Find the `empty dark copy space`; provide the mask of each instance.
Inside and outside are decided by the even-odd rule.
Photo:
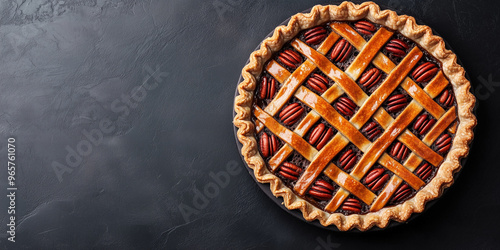
[[[499,3],[492,0],[473,1],[391,0],[376,3],[415,17],[437,31],[461,59],[478,99],[476,115],[478,119],[474,143],[467,162],[455,183],[442,198],[423,214],[406,224],[380,231],[360,233],[325,230],[296,218],[267,196],[249,174],[239,154],[233,133],[232,116],[234,94],[240,73],[250,54],[267,34],[288,17],[318,4],[338,4],[338,1],[260,1],[227,0],[121,1],[95,0],[84,1],[15,0],[0,2],[0,186],[3,194],[0,200],[0,249],[355,249],[405,248],[410,249],[495,249],[500,245],[499,157],[500,91],[500,28]],[[15,181],[15,242],[11,242],[9,230],[10,181]],[[8,180],[8,138],[15,138],[15,179]]]

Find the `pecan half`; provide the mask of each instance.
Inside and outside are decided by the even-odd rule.
[[[307,81],[307,85],[312,89],[317,91],[318,92],[322,93],[326,91],[327,89],[328,84],[328,80],[323,76],[319,74],[313,73],[309,79]]]
[[[394,157],[397,161],[402,160],[406,158],[410,152],[410,151],[405,145],[398,141],[398,142],[395,143],[390,152],[390,155]]]
[[[333,192],[334,188],[331,184],[324,180],[317,180],[308,192],[308,194],[319,200],[330,200],[333,196]]]
[[[439,99],[439,102],[445,106],[447,107],[451,107],[452,106],[454,102],[454,98],[453,93],[449,90],[448,89],[444,91]]]
[[[409,48],[409,46],[403,41],[399,39],[393,39],[385,46],[386,50],[396,57],[404,57],[406,54],[406,52]]]
[[[397,203],[405,200],[411,195],[412,191],[409,185],[405,183],[399,187],[391,200],[393,203]]]
[[[319,123],[313,130],[310,135],[309,139],[309,143],[314,146],[320,151],[333,136],[333,129],[331,128],[326,128],[326,127],[323,123]]]
[[[415,173],[420,179],[425,180],[431,176],[433,170],[432,166],[428,163],[427,162],[425,163],[416,169]]]
[[[355,164],[357,160],[357,159],[356,155],[352,149],[350,149],[343,153],[339,160],[339,166],[343,168],[344,170],[348,170],[352,168]]]
[[[348,198],[343,204],[341,208],[346,211],[354,213],[361,213],[362,206],[360,201],[358,199],[352,198]]]
[[[357,22],[354,25],[355,27],[358,31],[359,32],[366,35],[370,35],[374,33],[376,30],[376,28],[374,24],[370,22],[362,20]]]
[[[427,62],[419,66],[413,71],[412,76],[417,82],[426,82],[430,80],[436,75],[439,70],[439,69],[436,64],[435,64],[431,62]]]
[[[269,99],[273,98],[276,91],[276,82],[274,78],[271,78],[263,77],[261,84],[260,98],[263,99]]]
[[[376,192],[377,191],[381,189],[389,179],[391,176],[387,173],[384,174],[385,170],[381,168],[376,168],[369,172],[364,181],[364,184],[368,186],[371,190]]]
[[[423,135],[427,133],[432,127],[436,122],[436,120],[426,114],[421,114],[416,120],[413,126],[413,128],[420,134],[418,135]]]
[[[356,105],[352,100],[346,97],[340,97],[338,101],[337,101],[335,105],[339,112],[346,116],[352,116],[354,113],[357,106]]]
[[[305,111],[303,107],[300,104],[296,103],[292,103],[282,110],[279,115],[280,120],[286,125],[290,126],[294,124],[300,119],[302,115]]]
[[[292,181],[293,181],[297,180],[300,175],[302,171],[302,169],[294,164],[287,162],[286,162],[282,164],[278,173],[284,177]]]
[[[278,149],[278,141],[276,137],[272,134],[269,136],[267,133],[263,132],[260,138],[260,143],[259,141],[260,148],[263,158],[266,158],[273,155]]]
[[[327,37],[327,30],[322,26],[318,26],[308,30],[308,31],[304,33],[304,36],[305,42],[314,45],[318,44],[322,41]]]
[[[372,140],[381,134],[382,134],[382,130],[381,130],[376,122],[371,122],[361,131],[367,136],[369,140]]]
[[[359,83],[367,89],[370,89],[380,81],[382,77],[382,75],[380,70],[376,68],[372,68],[364,73],[361,77],[359,81]]]
[[[292,50],[288,49],[280,53],[280,54],[278,57],[279,60],[284,64],[289,67],[293,69],[296,69],[298,65],[302,62],[302,59],[298,53]]]
[[[332,61],[337,62],[344,62],[349,56],[353,50],[353,46],[346,40],[345,39],[341,39],[335,46],[330,56]]]
[[[436,141],[435,143],[437,150],[438,153],[443,154],[448,152],[451,147],[452,142],[452,138],[451,137],[449,134],[442,134]]]
[[[408,105],[408,101],[407,97],[403,94],[392,95],[388,100],[388,106],[387,110],[390,112],[397,112],[401,110]]]

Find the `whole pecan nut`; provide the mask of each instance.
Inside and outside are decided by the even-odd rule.
[[[426,114],[421,114],[416,120],[413,127],[418,133],[419,135],[423,135],[427,133],[433,126],[436,122],[436,120]]]
[[[369,138],[367,139],[372,140],[381,134],[382,134],[382,130],[381,130],[376,122],[371,122],[361,131]]]
[[[263,157],[266,158],[273,155],[278,149],[278,141],[276,137],[272,134],[269,136],[267,133],[263,132],[260,138],[260,142],[259,143],[261,152]]]
[[[357,160],[357,158],[355,152],[351,149],[350,149],[343,153],[343,154],[339,159],[339,166],[343,168],[344,170],[348,170],[352,168],[355,164]]]
[[[261,84],[260,98],[263,99],[271,99],[273,98],[276,91],[276,82],[274,78],[271,78],[263,77]]]
[[[412,190],[408,184],[405,183],[399,187],[391,200],[394,203],[398,203],[405,200],[410,196],[411,196]]]
[[[405,145],[398,141],[398,142],[395,143],[390,152],[390,155],[394,157],[397,161],[402,160],[406,158],[410,152],[410,151]]]
[[[327,30],[322,26],[318,26],[308,30],[308,31],[304,33],[304,38],[306,43],[314,45],[318,44],[322,41],[327,37]]]
[[[294,164],[287,162],[286,162],[282,164],[278,173],[284,177],[292,181],[293,181],[297,180],[300,175],[302,171],[302,169]]]
[[[348,198],[343,204],[341,208],[346,211],[354,213],[361,213],[362,207],[361,203],[358,199],[352,198]]]
[[[349,57],[353,50],[353,46],[346,40],[345,39],[341,39],[335,46],[330,56],[332,61],[337,62],[343,62]]]
[[[328,84],[328,80],[323,76],[319,74],[313,73],[309,79],[307,81],[307,85],[312,89],[320,93],[326,92]]]
[[[396,57],[404,57],[406,54],[406,52],[409,48],[409,46],[403,41],[399,39],[393,39],[385,46],[386,50]]]
[[[300,104],[296,103],[292,103],[282,110],[279,115],[280,120],[286,125],[290,126],[294,124],[300,119],[302,115],[305,111],[303,107]]]
[[[387,110],[390,112],[397,112],[401,110],[408,105],[408,101],[407,97],[403,94],[392,95],[388,100],[388,106]]]
[[[376,192],[377,191],[381,189],[389,179],[390,175],[386,173],[384,169],[380,168],[376,168],[369,172],[364,181],[364,184],[368,186],[371,190]]]
[[[433,170],[432,166],[428,163],[427,162],[425,163],[415,170],[416,175],[421,179],[424,180],[428,179],[431,175]]]
[[[439,99],[439,102],[445,106],[447,107],[451,107],[452,106],[454,102],[454,98],[453,93],[449,90],[448,89],[444,91]]]
[[[333,129],[331,128],[326,128],[326,127],[323,123],[319,123],[313,130],[309,138],[309,143],[314,146],[320,151],[333,136]]]
[[[279,60],[284,64],[289,67],[293,69],[296,69],[298,65],[302,62],[302,59],[298,53],[292,50],[288,49],[280,53],[280,54],[278,57]]]
[[[359,32],[366,35],[370,35],[374,33],[376,30],[376,28],[374,24],[368,21],[363,20],[356,22],[354,25],[355,27],[358,31]]]
[[[334,188],[331,184],[324,180],[317,180],[308,192],[308,194],[319,200],[330,200],[333,196],[333,192]]]
[[[436,75],[439,70],[439,69],[436,64],[435,64],[431,62],[427,62],[419,66],[413,71],[412,76],[417,82],[426,82],[430,80]]]
[[[438,153],[443,154],[448,152],[451,147],[452,143],[452,137],[448,134],[442,134],[436,141],[435,143],[437,150]]]
[[[364,73],[361,77],[359,81],[359,83],[367,89],[371,89],[374,86],[381,80],[382,76],[381,72],[380,70],[376,68],[372,68]]]
[[[356,105],[352,100],[346,97],[340,97],[338,101],[337,101],[335,105],[339,112],[346,116],[352,116],[354,113],[357,106]]]

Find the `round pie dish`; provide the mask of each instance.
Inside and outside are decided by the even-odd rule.
[[[340,230],[345,231],[355,228],[364,231],[374,227],[385,228],[391,220],[404,222],[414,213],[421,213],[428,202],[439,197],[454,181],[453,174],[460,170],[462,158],[467,156],[476,120],[473,114],[475,99],[470,92],[470,84],[454,53],[446,49],[443,39],[434,35],[429,27],[416,24],[415,19],[405,15],[399,16],[392,10],[382,10],[374,3],[368,2],[358,5],[348,2],[338,5],[314,6],[309,13],[301,13],[291,17],[288,25],[276,27],[272,36],[265,39],[257,50],[251,54],[249,62],[243,69],[234,108],[236,114],[233,122],[238,129],[237,138],[242,145],[241,153],[247,165],[253,170],[256,180],[261,183],[268,183],[274,196],[283,198],[283,204],[290,210],[299,209],[307,221],[317,220],[325,227],[334,225]]]

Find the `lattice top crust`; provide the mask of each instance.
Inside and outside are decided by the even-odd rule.
[[[445,48],[442,39],[432,35],[430,28],[416,25],[412,17],[398,16],[393,11],[381,11],[373,2],[356,5],[346,2],[338,6],[315,6],[309,14],[294,15],[286,27],[278,27],[272,37],[264,40],[260,49],[252,54],[250,62],[243,70],[243,80],[238,87],[240,95],[235,100],[236,115],[234,122],[238,129],[238,138],[243,144],[242,153],[255,174],[258,181],[271,183],[271,189],[276,196],[282,196],[288,209],[301,209],[306,220],[319,219],[324,226],[334,224],[342,231],[354,227],[365,230],[375,225],[385,227],[390,219],[405,220],[414,212],[422,212],[426,201],[439,197],[443,188],[453,182],[452,172],[460,168],[459,158],[467,154],[475,119],[471,112],[475,98],[469,93],[470,84],[464,77],[464,71],[456,62],[456,56]]]

